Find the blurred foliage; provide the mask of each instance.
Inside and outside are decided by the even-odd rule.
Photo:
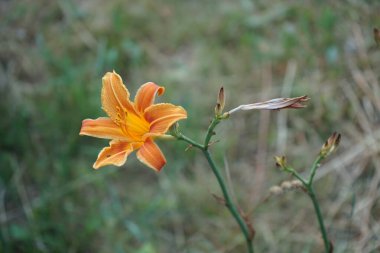
[[[380,25],[380,3],[376,1],[304,1],[217,1],[98,1],[22,0],[0,2],[0,141],[0,188],[1,252],[133,252],[144,253],[167,252],[244,252],[243,239],[228,212],[213,199],[210,193],[218,193],[218,188],[204,160],[194,150],[184,151],[186,145],[174,142],[159,143],[167,157],[168,165],[159,175],[145,167],[132,155],[122,168],[109,167],[94,172],[91,167],[99,151],[109,142],[78,135],[82,119],[105,116],[100,107],[101,76],[107,71],[115,70],[121,74],[132,95],[143,82],[153,81],[166,87],[165,101],[182,105],[188,110],[189,119],[181,123],[182,130],[196,139],[201,138],[212,114],[219,86],[224,85],[227,95],[227,108],[274,97],[308,94],[312,99],[308,109],[275,113],[241,113],[219,128],[218,137],[222,141],[214,146],[213,150],[221,166],[224,158],[228,161],[234,189],[243,209],[252,210],[257,233],[256,241],[258,252],[318,252],[322,246],[310,204],[301,193],[291,193],[265,203],[259,201],[266,196],[268,188],[285,178],[275,168],[272,156],[283,151],[296,168],[305,168],[324,141],[334,130],[343,133],[343,141],[337,161],[367,138],[379,144],[380,109],[379,94],[380,53],[372,37],[372,28]],[[317,184],[336,252],[376,252],[379,248],[380,213],[378,176],[379,172],[378,152],[368,146],[356,158],[341,165]],[[280,123],[280,117],[286,117],[285,125]],[[365,199],[371,202],[367,206],[361,203]],[[296,69],[291,79],[291,66]],[[280,133],[287,137],[279,140]]]

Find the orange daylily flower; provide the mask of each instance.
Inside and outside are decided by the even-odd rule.
[[[105,148],[100,152],[96,161],[93,166],[96,169],[103,166],[112,164],[118,166],[123,165],[126,161],[129,154],[138,149],[137,157],[140,161],[156,171],[160,171],[166,163],[166,159],[159,148],[153,140],[157,137],[164,136],[170,127],[172,125],[179,120],[187,118],[187,113],[182,107],[167,103],[154,104],[155,96],[164,94],[164,87],[159,86],[152,82],[145,83],[139,89],[136,94],[134,102],[130,101],[130,95],[120,76],[115,72],[107,72],[102,79],[103,84],[101,95],[102,107],[109,117],[101,117],[97,119],[83,119],[80,135],[86,135],[101,138],[111,139],[110,146]]]

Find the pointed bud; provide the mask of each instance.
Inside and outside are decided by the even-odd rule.
[[[221,108],[221,110],[223,110],[225,106],[225,98],[224,87],[222,86],[219,91],[217,103],[220,104]]]
[[[309,97],[305,95],[305,96],[296,97],[292,98],[277,98],[262,102],[250,104],[241,105],[233,109],[228,112],[230,114],[240,110],[271,110],[290,109],[294,109],[305,108],[306,106],[304,103],[308,101]]]
[[[215,115],[217,116],[221,115],[222,111],[221,106],[218,102],[215,107]]]
[[[375,42],[376,42],[377,46],[380,46],[380,30],[378,28],[374,28],[373,30],[373,34]]]
[[[224,90],[223,86],[222,86],[219,91],[217,99],[217,104],[215,108],[215,112],[216,116],[218,116],[222,115],[223,109],[224,111],[225,103],[225,97]]]
[[[285,156],[275,156],[274,158],[276,162],[276,166],[277,166],[283,169],[286,167],[286,160]]]
[[[328,138],[328,139],[322,147],[320,151],[320,155],[323,157],[325,157],[332,153],[337,147],[339,145],[341,137],[341,135],[335,132]]]

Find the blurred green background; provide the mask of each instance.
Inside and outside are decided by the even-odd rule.
[[[321,252],[323,246],[310,200],[301,192],[291,192],[265,200],[270,187],[291,178],[274,167],[273,155],[286,155],[290,163],[305,174],[322,144],[333,131],[342,132],[342,143],[338,150],[318,171],[316,187],[330,236],[334,243],[336,252],[380,252],[380,79],[380,49],[373,40],[372,28],[380,26],[380,1],[247,1],[210,0],[204,1],[143,1],[114,0],[108,1],[0,0],[0,192],[1,252],[125,252],[152,253],[245,252],[244,240],[236,224],[226,209],[215,201],[211,194],[219,192],[215,179],[201,154],[177,142],[159,142],[169,162],[159,175],[138,162],[133,154],[122,168],[111,166],[95,171],[91,167],[101,149],[108,144],[107,140],[78,136],[82,119],[104,116],[100,102],[101,78],[105,72],[114,70],[120,73],[132,94],[145,82],[153,81],[167,88],[161,101],[182,105],[188,111],[189,119],[180,123],[183,132],[200,141],[212,116],[218,89],[223,84],[227,95],[227,108],[277,97],[308,95],[312,98],[307,109],[276,112],[261,111],[237,113],[218,128],[217,139],[222,140],[212,147],[217,163],[230,174],[232,187],[241,207],[251,214],[256,231],[256,252]]]

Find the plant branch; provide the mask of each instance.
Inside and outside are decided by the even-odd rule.
[[[323,218],[319,205],[319,203],[315,195],[314,190],[311,184],[307,188],[308,195],[309,195],[313,203],[314,208],[316,213],[317,218],[320,228],[322,236],[324,243],[325,252],[328,253],[330,253],[330,242],[329,242],[326,230],[324,223]]]
[[[286,166],[286,165],[283,167],[285,171],[292,174],[295,177],[303,184],[307,192],[307,193],[312,201],[317,218],[322,236],[324,243],[325,252],[328,253],[332,252],[330,242],[329,242],[326,230],[323,219],[322,213],[320,209],[319,203],[316,197],[313,187],[313,180],[316,173],[317,168],[320,166],[320,162],[326,157],[322,155],[319,155],[312,165],[310,175],[307,181],[297,172],[291,167]]]
[[[313,187],[313,183],[314,177],[316,173],[317,168],[320,166],[320,162],[326,157],[322,155],[318,155],[317,159],[314,162],[311,168],[311,172],[307,183],[307,191],[312,201],[320,228],[323,240],[326,253],[330,253],[331,251],[331,246],[329,241],[324,223],[323,217],[320,208],[319,203],[316,197]]]
[[[253,239],[245,222],[232,200],[227,190],[226,185],[222,176],[219,170],[215,164],[208,150],[203,150],[203,154],[204,154],[213,172],[216,177],[223,194],[226,203],[226,207],[228,208],[232,215],[235,219],[243,233],[245,237],[249,253],[253,253],[252,239]]]
[[[253,233],[250,232],[248,225],[243,218],[237,207],[233,202],[231,197],[229,193],[225,182],[222,176],[220,171],[216,165],[209,151],[210,142],[212,137],[215,133],[214,132],[215,127],[220,123],[222,119],[220,117],[216,116],[211,122],[208,128],[205,138],[204,144],[202,145],[196,142],[182,134],[177,131],[173,133],[173,136],[177,138],[178,140],[182,140],[197,148],[201,150],[205,157],[215,176],[222,191],[226,206],[238,224],[245,238],[248,250],[248,253],[253,253],[254,251],[252,242],[253,238]]]
[[[175,135],[174,135],[178,140],[182,140],[199,149],[204,150],[204,146],[197,142],[186,136],[181,133],[175,133]]]
[[[315,161],[314,162],[312,166],[310,175],[308,180],[308,184],[311,185],[313,182],[314,177],[316,173],[317,168],[320,166],[320,162],[326,157],[319,155]]]

